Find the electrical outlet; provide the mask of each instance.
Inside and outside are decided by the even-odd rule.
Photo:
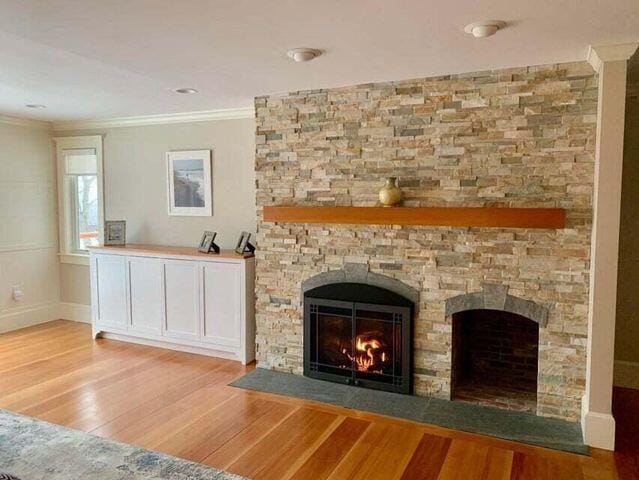
[[[14,301],[18,302],[22,300],[24,296],[24,291],[23,293],[22,285],[14,285],[12,288],[12,297]]]

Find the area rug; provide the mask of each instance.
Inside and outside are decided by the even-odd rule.
[[[6,411],[0,409],[0,474],[12,475],[22,480],[153,480],[242,480],[239,476],[160,453],[113,441]]]
[[[588,454],[588,448],[583,442],[580,424],[552,418],[540,417],[533,414],[446,400],[429,397],[412,396],[361,388],[313,379],[299,375],[278,372],[257,368],[230,384],[236,387],[285,395],[322,402],[349,408],[440,426],[452,429],[487,435],[534,445],[581,454]]]

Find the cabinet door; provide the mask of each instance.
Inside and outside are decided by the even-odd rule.
[[[220,346],[239,347],[241,336],[242,305],[242,265],[231,263],[203,263],[203,290],[204,320],[203,340]]]
[[[130,296],[130,309],[131,315],[129,327],[131,331],[160,335],[164,313],[163,268],[163,261],[159,259],[128,257]]]
[[[198,268],[196,262],[176,260],[165,260],[164,266],[165,272],[165,291],[166,313],[164,336],[190,340],[198,340],[200,336],[199,305],[199,289]]]
[[[93,278],[95,283],[94,290],[97,298],[96,313],[96,324],[100,326],[111,327],[123,330],[127,328],[127,289],[126,258],[118,255],[95,255],[93,263]]]

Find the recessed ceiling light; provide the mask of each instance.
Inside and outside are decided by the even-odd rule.
[[[296,62],[304,62],[309,61],[321,55],[322,52],[320,50],[308,48],[296,48],[288,51],[287,55]]]
[[[46,107],[46,105],[40,104],[27,104],[25,105],[27,108],[36,109],[45,109]]]
[[[184,94],[194,94],[198,93],[198,90],[193,88],[178,88],[173,90],[175,93]]]
[[[477,38],[483,38],[491,36],[495,34],[499,30],[506,26],[505,22],[497,20],[489,20],[485,21],[477,22],[467,25],[464,29],[465,32],[472,35]]]

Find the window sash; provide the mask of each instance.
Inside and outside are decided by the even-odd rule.
[[[97,174],[97,154],[96,149],[93,148],[89,149],[63,149],[65,162],[64,161],[65,173],[67,175],[86,175]]]
[[[60,223],[60,257],[63,262],[74,256],[88,256],[88,251],[85,246],[102,242],[103,232],[103,217],[102,154],[102,136],[82,136],[80,137],[65,137],[55,138],[57,155],[58,171]],[[95,176],[96,180],[95,186],[91,186],[90,196],[95,199],[97,192],[97,212],[93,211],[89,213],[88,221],[82,221],[79,200],[79,184],[82,176]],[[91,234],[85,239],[81,237],[84,233],[82,223],[89,223],[83,227]],[[92,234],[94,225],[97,235]]]
[[[88,251],[82,244],[82,234],[84,233],[80,224],[81,216],[82,212],[80,210],[81,205],[79,201],[80,191],[80,187],[79,182],[81,177],[94,177],[96,182],[96,189],[97,185],[98,177],[96,173],[95,175],[69,175],[70,190],[71,194],[69,195],[70,201],[70,215],[72,228],[71,233],[72,237],[71,242],[72,253],[87,253]],[[99,225],[96,225],[96,231],[99,231]],[[89,244],[94,242],[85,242]],[[99,198],[95,200],[99,202]]]

